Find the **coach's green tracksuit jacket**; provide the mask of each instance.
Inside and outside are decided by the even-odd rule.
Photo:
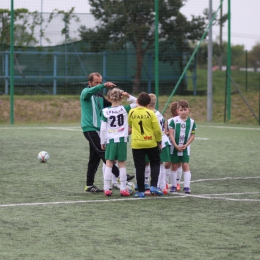
[[[81,111],[81,125],[83,132],[90,131],[100,131],[101,119],[101,113],[103,108],[106,107],[111,106],[111,102],[105,99],[101,92],[105,87],[104,84],[102,84],[92,87],[87,87],[83,89],[80,97]]]

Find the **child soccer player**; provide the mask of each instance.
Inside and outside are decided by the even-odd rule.
[[[172,169],[171,176],[172,186],[170,192],[176,192],[176,183],[177,175],[178,163],[182,162],[182,166],[184,178],[184,193],[191,194],[190,185],[191,175],[189,167],[190,147],[191,142],[195,139],[195,133],[196,125],[195,121],[187,116],[190,111],[189,104],[186,100],[180,100],[177,105],[177,111],[179,115],[172,119],[169,125],[169,136],[174,148],[171,159],[172,163]]]
[[[169,136],[169,130],[168,132],[169,126],[169,124],[174,117],[177,116],[178,116],[177,107],[178,102],[174,102],[170,104],[170,109],[172,116],[172,118],[168,119],[167,129],[167,133]],[[182,176],[182,168],[181,163],[178,163],[177,176],[176,191],[180,191],[180,183]],[[167,186],[171,172],[171,163],[167,163],[167,167],[165,167],[166,175],[166,184]],[[171,154],[173,151],[174,147],[171,143]]]
[[[164,194],[167,194],[168,192],[166,188],[166,184],[165,167],[164,162],[166,163],[166,167],[170,168],[170,141],[167,135],[166,134],[165,129],[166,124],[165,120],[163,116],[159,111],[155,109],[156,102],[156,98],[157,99],[155,94],[152,93],[148,95],[150,95],[151,99],[150,103],[147,107],[147,108],[152,110],[155,114],[157,117],[162,133],[162,144],[161,148],[162,148],[160,155],[161,162],[160,167],[160,172],[158,180],[158,187],[159,187],[163,190]]]
[[[125,162],[127,157],[128,127],[128,113],[132,107],[133,108],[137,106],[135,97],[131,96],[126,92],[117,88],[113,88],[113,89],[109,91],[107,95],[109,100],[113,105],[102,110],[101,126],[100,137],[101,149],[106,151],[105,152],[106,165],[104,173],[104,192],[105,196],[111,196],[112,192],[110,189],[110,185],[112,178],[112,168],[115,160],[118,160],[120,183],[120,196],[130,196],[129,192],[126,188],[127,177],[126,170],[126,166]],[[125,106],[121,105],[122,97],[127,97],[131,104]]]
[[[145,178],[145,156],[147,155],[149,159],[151,171],[150,192],[160,196],[164,195],[162,191],[157,185],[160,168],[160,150],[158,146],[161,146],[162,136],[161,129],[156,116],[153,112],[145,107],[151,102],[151,98],[147,92],[143,92],[138,95],[137,101],[138,107],[134,108],[130,110],[128,119],[128,123],[132,130],[131,144],[133,157],[136,171],[136,175],[138,190],[134,196],[138,198],[145,198],[145,184],[144,186]]]

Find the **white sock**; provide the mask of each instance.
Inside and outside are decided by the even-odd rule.
[[[170,180],[171,178],[172,187],[176,187],[177,183],[176,178],[177,180],[177,171],[171,171]]]
[[[177,182],[179,185],[182,177],[182,167],[180,166],[177,170]]]
[[[118,179],[113,173],[112,175],[112,184],[117,184],[118,180]]]
[[[110,185],[112,178],[112,174],[113,176],[112,172],[112,168],[106,167],[105,166],[104,181],[104,190],[108,190],[110,189]]]
[[[150,165],[149,165],[145,167],[145,184],[148,184],[149,186],[150,174]]]
[[[159,174],[158,178],[157,187],[161,188],[159,187],[161,187],[161,181],[162,183],[161,178],[162,178],[161,167],[161,163],[160,166]]]
[[[160,165],[160,171],[158,180],[158,184],[157,186],[162,189],[165,189],[166,188],[165,175],[165,168],[163,163],[161,164]]]
[[[188,172],[184,172],[184,187],[187,188],[185,187],[190,188],[191,174],[189,170]]]
[[[119,177],[120,175],[120,190],[126,190],[126,186],[127,178],[126,169],[124,166],[123,168],[119,168],[120,173]]]
[[[117,178],[113,173],[112,175],[112,184],[116,184],[120,181],[120,177],[118,176]],[[118,162],[116,160],[116,163],[114,165],[119,168],[118,166]]]
[[[171,172],[171,169],[169,168],[170,169],[165,169],[165,181],[168,185],[169,183],[170,176]]]
[[[107,164],[103,163],[102,167],[103,179],[105,174],[105,169],[106,165]]]

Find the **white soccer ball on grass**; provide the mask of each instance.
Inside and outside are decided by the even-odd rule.
[[[126,185],[126,189],[128,189],[129,193],[132,194],[135,190],[135,184],[132,182],[127,182]]]
[[[43,163],[48,161],[49,157],[49,156],[48,152],[44,151],[42,151],[38,153],[38,160]]]

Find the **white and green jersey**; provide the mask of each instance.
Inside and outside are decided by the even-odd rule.
[[[168,137],[165,133],[165,120],[162,114],[157,110],[154,111],[154,112],[156,115],[162,132],[162,148],[163,148],[168,145],[170,145],[170,141]]]
[[[191,134],[195,134],[196,124],[194,120],[188,117],[186,121],[184,121],[178,116],[175,117],[168,120],[169,129],[170,128],[174,129],[174,138],[177,145],[181,146],[187,143],[191,135]],[[182,152],[179,152],[175,149],[174,148],[173,144],[171,147],[171,154],[179,156],[188,155],[190,155],[190,145],[188,145],[186,149]]]
[[[133,108],[137,106],[135,97],[129,96],[131,97],[127,100],[134,102],[130,104],[125,106],[122,105],[118,106],[113,106],[105,108],[102,111],[101,123],[100,138],[100,143],[103,144],[113,143],[124,142],[128,142],[128,114],[131,108]]]

